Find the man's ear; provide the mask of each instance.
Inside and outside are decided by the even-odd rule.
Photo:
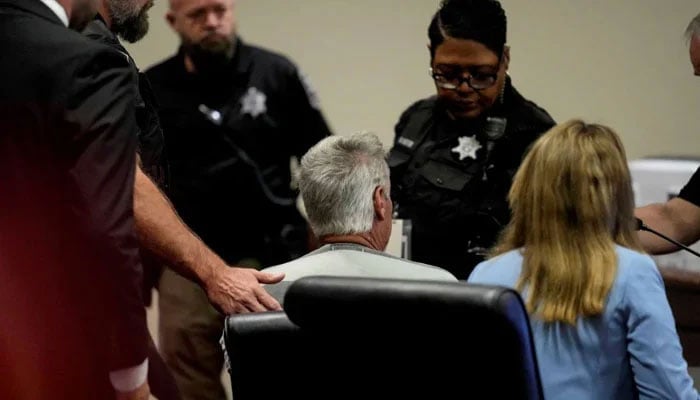
[[[388,213],[387,201],[390,201],[388,196],[384,188],[381,185],[376,187],[373,193],[373,201],[375,216],[375,218],[381,221],[391,217]]]

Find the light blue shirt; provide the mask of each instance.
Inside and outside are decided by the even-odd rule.
[[[618,246],[618,270],[603,313],[598,317],[579,318],[575,326],[562,323],[545,323],[531,316],[531,323],[544,392],[547,399],[577,400],[672,399],[700,399],[687,370],[673,317],[665,292],[662,277],[650,256]],[[514,250],[478,264],[470,276],[467,282],[514,287],[521,272],[523,258],[520,250]]]

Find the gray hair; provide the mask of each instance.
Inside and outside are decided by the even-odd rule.
[[[698,14],[692,19],[686,29],[685,33],[686,37],[689,41],[693,36],[700,35],[700,14]]]
[[[389,198],[390,185],[389,170],[386,160],[386,153],[379,138],[371,133],[362,132],[347,136],[331,136],[322,140],[309,150],[302,158],[299,171],[299,187],[311,227],[317,236],[332,234],[336,235],[361,233],[370,231],[374,220],[373,194],[377,186],[382,186]]]

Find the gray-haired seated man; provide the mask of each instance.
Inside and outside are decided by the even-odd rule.
[[[320,141],[305,154],[301,160],[298,181],[309,224],[321,244],[320,248],[298,259],[264,269],[265,272],[285,272],[285,279],[281,283],[265,286],[266,290],[281,303],[291,282],[304,276],[321,275],[451,281],[458,280],[444,269],[394,257],[384,252],[391,236],[393,207],[390,195],[389,169],[386,160],[386,153],[378,137],[370,133],[358,133],[348,136],[331,136]]]
[[[310,226],[322,245],[319,249],[293,261],[263,269],[267,272],[285,272],[285,278],[281,283],[264,286],[266,290],[281,303],[288,288],[294,280],[307,276],[320,275],[450,281],[458,281],[453,275],[444,269],[391,256],[384,252],[391,234],[393,206],[390,196],[390,180],[385,150],[377,136],[370,133],[358,133],[350,136],[330,136],[320,141],[302,157],[298,179],[299,187]],[[220,343],[224,352],[226,369],[230,366],[223,336]]]

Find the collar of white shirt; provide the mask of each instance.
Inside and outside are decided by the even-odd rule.
[[[69,24],[68,16],[64,8],[55,0],[39,0],[43,3],[56,14],[56,15],[63,23],[67,28]]]

